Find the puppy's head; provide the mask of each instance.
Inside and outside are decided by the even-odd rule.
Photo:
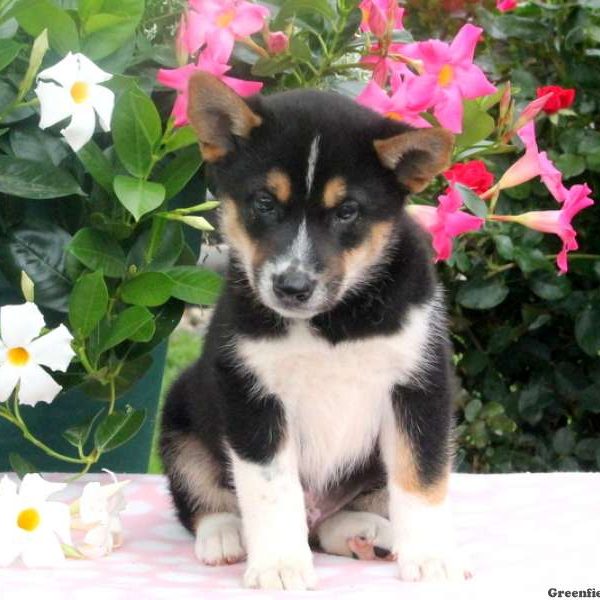
[[[414,130],[396,121],[386,119],[337,94],[312,91],[295,91],[244,100],[211,74],[197,73],[190,82],[188,116],[198,135],[205,160],[209,163],[222,205],[222,230],[261,302],[285,317],[309,318],[333,308],[346,294],[367,282],[386,260],[387,254],[400,230],[399,223],[405,216],[402,207],[406,193],[423,189],[431,179],[448,165],[453,139],[450,133],[441,129]]]

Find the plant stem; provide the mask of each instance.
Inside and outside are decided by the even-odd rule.
[[[110,390],[110,396],[108,412],[109,415],[113,413],[115,407],[116,397],[116,391],[115,380],[112,376],[109,382]]]
[[[35,437],[30,431],[20,415],[19,404],[15,393],[14,408],[14,419],[12,422],[21,430],[23,437],[52,457],[67,462],[74,464],[85,464],[89,462],[89,459],[78,459],[58,452],[52,449]],[[0,415],[5,416],[2,412]]]

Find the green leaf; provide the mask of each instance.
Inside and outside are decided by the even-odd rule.
[[[143,232],[137,239],[129,253],[127,260],[128,265],[134,265],[137,271],[144,270],[158,270],[173,266],[177,261],[183,249],[184,241],[182,226],[178,222],[166,221],[159,217],[153,217],[152,227]]]
[[[466,406],[464,410],[465,418],[468,422],[472,422],[476,419],[482,408],[482,402],[478,399],[472,399]]]
[[[575,437],[573,433],[570,429],[565,427],[556,431],[552,439],[552,444],[554,451],[561,455],[567,455],[571,453],[575,446]]]
[[[198,139],[196,133],[191,126],[187,125],[187,126],[177,128],[170,136],[166,142],[164,147],[166,152],[174,152],[182,148],[198,144]]]
[[[79,13],[84,23],[84,33],[82,44],[84,54],[95,61],[106,57],[116,51],[122,46],[134,35],[143,14],[145,5],[144,0],[104,0],[100,2],[93,0],[84,0],[79,7]]]
[[[99,185],[105,190],[111,194],[113,193],[113,188],[114,170],[109,160],[104,154],[94,141],[90,140],[87,144],[80,149],[76,154],[86,170]]]
[[[75,283],[69,301],[69,319],[72,327],[75,332],[77,337],[83,338],[90,334],[107,312],[109,296],[106,284],[101,270],[96,272],[84,275]]]
[[[571,283],[567,277],[557,275],[556,273],[544,272],[538,274],[529,281],[530,288],[536,295],[545,300],[551,301],[563,299],[571,293]]]
[[[6,156],[0,156],[0,192],[9,195],[31,199],[45,199],[62,197],[72,195],[85,195],[74,178],[66,170],[58,168],[50,164],[42,164],[36,161],[28,160]]]
[[[101,453],[108,452],[117,448],[127,442],[139,432],[145,420],[145,410],[141,409],[134,409],[128,406],[125,412],[114,412],[103,419],[99,424],[95,432],[95,445]]]
[[[584,156],[580,156],[575,154],[566,153],[559,156],[555,159],[555,166],[561,171],[564,178],[569,179],[578,175],[584,172],[586,167],[586,162]]]
[[[479,310],[484,310],[492,308],[502,303],[508,295],[509,291],[502,278],[498,277],[494,277],[489,279],[476,279],[468,281],[459,287],[456,297],[458,303],[467,308]]]
[[[291,69],[295,63],[294,58],[286,54],[282,54],[274,57],[261,58],[251,67],[251,74],[256,77],[272,77],[284,71]]]
[[[170,199],[180,192],[192,178],[198,170],[202,161],[200,153],[197,147],[193,146],[185,149],[166,165],[156,177],[156,180],[163,185],[166,191],[166,198]]]
[[[578,316],[575,323],[575,335],[577,342],[581,349],[589,355],[597,358],[600,354],[600,303],[587,306]]]
[[[11,467],[16,474],[21,480],[26,474],[33,473],[39,473],[39,469],[28,460],[23,457],[19,454],[15,452],[9,452],[9,463]]]
[[[121,297],[124,302],[131,304],[142,306],[158,306],[163,304],[170,298],[174,283],[167,275],[157,272],[148,272],[140,274],[126,282],[121,287]]]
[[[0,233],[0,269],[17,289],[21,278],[21,272],[25,272],[34,283],[36,304],[61,312],[67,312],[68,298],[71,288],[71,282],[65,271],[65,250],[71,239],[70,235],[57,225],[49,222],[28,219],[25,224],[9,229],[4,233]]]
[[[475,100],[468,100],[464,102],[463,128],[463,132],[456,137],[456,146],[459,148],[467,148],[488,137],[494,131],[495,125],[494,119],[483,110],[479,106]]]
[[[330,21],[334,20],[336,16],[335,11],[327,0],[286,0],[283,3],[272,26],[274,30],[282,29],[286,21],[295,16],[304,15],[312,16],[316,13]]]
[[[122,163],[131,174],[137,177],[146,177],[149,173],[154,161],[153,152],[160,140],[162,134],[160,118],[153,101],[136,86],[125,91],[116,103],[112,121],[112,132],[117,154]]]
[[[39,128],[37,123],[30,123],[20,126],[11,128],[9,137],[11,148],[17,158],[20,158],[41,163],[52,164],[57,167],[70,153],[70,149],[63,140]]]
[[[114,180],[114,190],[120,202],[134,217],[137,222],[144,215],[161,206],[165,198],[165,188],[161,183],[156,183],[121,175],[117,175]]]
[[[473,214],[484,219],[487,216],[488,208],[486,203],[470,189],[465,186],[460,184],[456,184],[456,189],[460,194],[465,205]]]
[[[506,260],[512,260],[514,256],[514,248],[513,243],[510,237],[505,235],[498,235],[494,237],[496,249],[499,255]]]
[[[125,270],[125,255],[123,250],[117,241],[109,235],[91,228],[84,228],[77,232],[69,246],[68,250],[82,263],[91,270],[96,271],[102,271],[106,277],[121,277]]]
[[[164,271],[174,284],[171,292],[172,296],[179,299],[192,304],[210,305],[215,303],[221,291],[222,285],[222,278],[214,272],[197,267],[179,266]]]
[[[101,345],[101,353],[117,345],[126,340],[141,341],[149,341],[153,336],[155,331],[154,316],[148,309],[140,306],[134,306],[123,310],[111,324]]]
[[[551,270],[552,266],[550,262],[540,250],[536,248],[532,248],[524,246],[521,246],[514,249],[514,260],[516,261],[523,273],[530,273],[534,271],[542,269]]]
[[[16,4],[13,14],[23,29],[30,35],[36,37],[46,28],[48,32],[50,46],[61,55],[65,55],[70,51],[75,52],[79,51],[79,37],[75,23],[69,14],[48,0],[25,0]]]
[[[9,39],[5,40],[0,38],[0,71],[12,63],[12,62],[16,57],[23,46],[15,41]]]
[[[63,438],[76,448],[83,448],[88,440],[95,423],[105,410],[103,408],[91,418],[86,420],[83,424],[72,427],[63,432]]]

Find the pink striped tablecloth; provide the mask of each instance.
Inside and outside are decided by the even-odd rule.
[[[93,561],[69,561],[63,568],[27,570],[21,564],[0,571],[0,599],[163,600],[209,600],[217,598],[309,598],[315,600],[338,598],[361,599],[497,598],[530,599],[554,597],[552,590],[595,590],[600,599],[600,474],[554,473],[548,474],[473,475],[453,475],[450,486],[459,541],[471,559],[475,574],[473,579],[463,584],[409,584],[397,580],[394,563],[365,562],[317,554],[315,562],[320,581],[318,590],[310,592],[265,592],[244,590],[240,584],[245,564],[222,567],[202,567],[194,557],[192,537],[176,521],[164,477],[143,475],[119,476],[133,480],[126,490],[128,506],[123,515],[126,543],[111,556]],[[103,478],[97,475],[86,477],[69,487],[71,498],[87,480]]]

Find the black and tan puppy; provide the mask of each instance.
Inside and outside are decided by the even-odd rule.
[[[451,457],[451,402],[449,350],[441,301],[426,244],[403,208],[406,193],[421,189],[449,163],[453,136],[441,129],[415,130],[376,114],[337,94],[313,91],[295,91],[244,100],[210,74],[197,74],[191,81],[189,114],[222,204],[222,230],[233,252],[227,282],[208,332],[202,358],[182,375],[170,392],[163,415],[161,449],[180,521],[196,536],[196,555],[207,565],[248,560],[245,583],[249,587],[299,589],[314,587],[316,582],[309,542],[330,554],[396,558],[403,580],[461,579],[466,575],[456,553],[446,494]]]

